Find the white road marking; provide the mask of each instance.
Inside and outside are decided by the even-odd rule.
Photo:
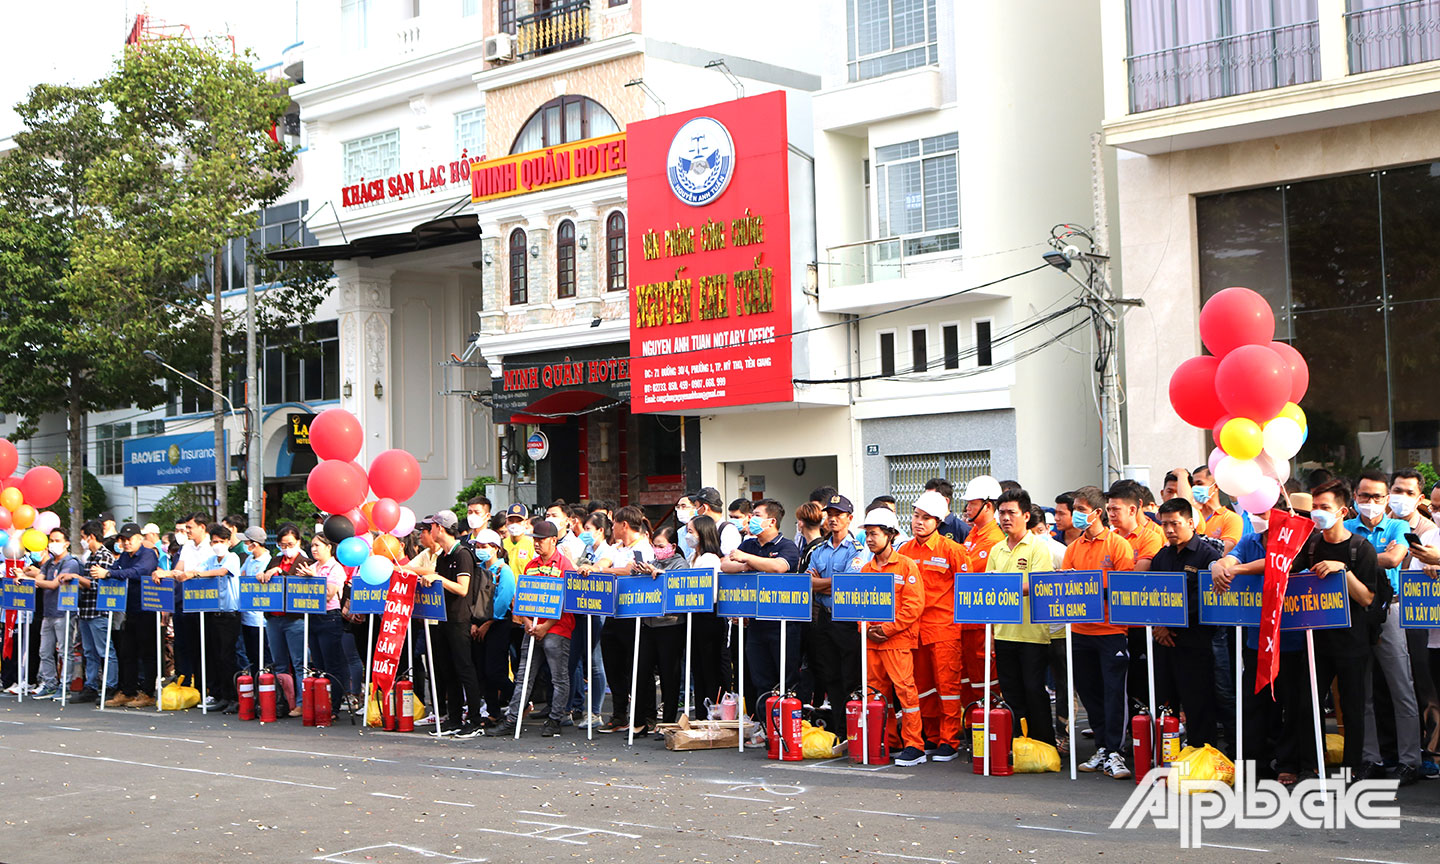
[[[410,800],[410,796],[379,792],[372,792],[371,795],[375,797],[379,797],[402,800]]]
[[[644,823],[637,823],[615,820],[611,820],[611,824],[627,827],[638,827],[666,831],[683,831],[683,829],[672,826],[669,827],[663,826],[652,825]]]
[[[526,820],[515,820],[516,824],[541,826],[534,830],[526,832],[512,831],[490,828],[478,828],[474,830],[517,837],[526,837],[539,840],[567,843],[574,845],[588,845],[587,841],[572,838],[601,834],[639,840],[641,835],[596,828]],[[552,832],[566,832],[557,834]]]
[[[305,755],[353,761],[370,761],[380,763],[395,763],[399,760],[393,760],[374,757],[349,754],[337,754],[312,751],[269,747],[265,746],[256,746],[251,749],[272,752]]]
[[[450,864],[477,864],[488,859],[480,858],[463,858],[422,848],[395,843],[386,843],[378,845],[332,853],[322,856],[317,856],[312,860],[331,862],[335,864],[367,864],[377,859],[378,855],[369,854],[380,850],[395,849],[403,850],[425,858],[433,859]],[[359,856],[354,858],[346,856]]]
[[[1236,846],[1203,842],[1200,845],[1204,847],[1225,849],[1239,851],[1248,851],[1260,853],[1268,853],[1270,850],[1251,847]]]
[[[32,749],[28,752],[65,758],[84,759],[156,769],[248,780],[259,782],[318,789],[329,791],[336,791],[337,787],[277,779],[212,771],[188,767],[164,765],[119,759],[108,757],[77,754]]]
[[[1431,824],[1440,824],[1440,818],[1425,816],[1401,815],[1399,818],[1404,821],[1410,821],[1418,823]]]
[[[938,820],[940,816],[930,815],[909,814],[887,811],[862,810],[860,809],[847,808],[852,812],[876,815],[883,815],[892,816],[909,819],[921,819]]]
[[[434,799],[433,803],[451,806],[458,806],[472,808],[477,805],[470,803],[447,801],[436,799]]]
[[[82,729],[78,727],[63,726],[51,724],[50,728],[66,731],[82,731]]]
[[[762,799],[750,797],[718,794],[707,794],[702,797],[745,801],[761,803],[771,803],[766,799]]]
[[[918,861],[935,862],[938,864],[959,864],[952,859],[946,859],[930,857],[908,855],[897,853],[892,853],[877,851],[871,851],[864,854]],[[963,851],[958,854],[965,854]]]
[[[158,740],[163,740],[203,745],[208,743],[200,740],[179,737],[126,732],[110,730],[92,730],[107,734]]]
[[[1071,829],[1019,824],[1015,827],[1037,830],[1084,835],[1091,836],[1096,836],[1097,832],[1093,832]]]
[[[505,777],[527,779],[543,779],[537,775],[530,775],[508,771],[480,769],[465,767],[422,763],[418,767],[474,773],[478,773]]]
[[[1334,860],[1353,862],[1362,862],[1362,864],[1404,864],[1404,862],[1399,862],[1376,859],[1350,858],[1337,858]]]
[[[557,818],[567,818],[567,814],[551,812],[526,810],[517,810],[516,812],[523,814]]]
[[[849,774],[860,772],[870,773],[879,778],[886,779],[907,779],[915,775],[911,773],[893,771],[894,765],[874,766],[866,766],[859,764],[854,764],[846,766],[834,766],[817,763],[813,765],[795,764],[787,764],[772,766],[779,769],[822,773]]]
[[[648,786],[634,785],[596,781],[583,781],[588,785],[603,787],[618,788],[641,790],[647,790]]]
[[[743,835],[724,835],[730,839],[737,839],[776,845],[790,845],[817,848],[819,844],[797,841],[793,841],[777,839],[756,837]]]

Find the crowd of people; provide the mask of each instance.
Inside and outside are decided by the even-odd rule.
[[[832,585],[837,574],[891,573],[895,587],[895,620],[865,626],[869,687],[890,703],[898,720],[888,732],[899,765],[953,761],[967,748],[966,715],[988,678],[1014,713],[1016,730],[1077,760],[1079,771],[1128,778],[1129,716],[1150,700],[1180,717],[1185,743],[1256,761],[1260,774],[1290,785],[1318,770],[1304,634],[1283,632],[1275,686],[1256,695],[1257,629],[1246,631],[1242,692],[1235,693],[1235,630],[1199,623],[1201,573],[1223,592],[1237,575],[1264,572],[1269,514],[1245,514],[1227,506],[1207,467],[1167,472],[1158,494],[1132,479],[1077,489],[1041,503],[1015,482],[977,476],[959,494],[945,478],[931,480],[901,518],[894,497],[878,496],[860,510],[840,490],[822,486],[790,513],[774,498],[725,500],[710,486],[681,497],[656,528],[642,508],[598,500],[583,506],[558,500],[539,513],[517,503],[494,515],[486,497],[471,498],[463,523],[451,510],[426,517],[405,540],[399,567],[444,590],[446,619],[432,623],[430,649],[414,627],[402,671],[430,696],[432,735],[459,738],[512,735],[528,720],[541,721],[540,735],[557,736],[566,726],[615,733],[651,735],[686,709],[702,720],[740,688],[751,707],[787,681],[809,719],[843,734],[846,704],[861,688],[861,633],[854,622],[833,620]],[[58,528],[19,573],[38,588],[27,666],[10,650],[0,671],[7,692],[44,700],[72,687],[68,702],[154,709],[157,681],[180,676],[207,683],[206,709],[235,714],[237,670],[269,668],[277,675],[279,716],[298,716],[305,664],[329,678],[334,705],[360,716],[374,631],[349,608],[354,569],[341,565],[318,517],[312,533],[285,523],[271,536],[236,515],[214,522],[197,512],[163,535],[157,524],[117,526],[107,514],[82,526],[78,550]],[[1402,567],[1440,576],[1440,530],[1432,519],[1440,497],[1415,471],[1365,472],[1351,482],[1319,469],[1288,483],[1277,507],[1314,521],[1314,534],[1295,557],[1293,569],[1345,580],[1351,626],[1314,632],[1320,698],[1344,729],[1343,764],[1358,777],[1396,776],[1402,785],[1440,774],[1440,697],[1438,690],[1440,630],[1401,629],[1396,604]],[[674,568],[809,575],[814,600],[810,622],[750,621],[743,627],[712,612],[644,618],[641,626],[595,617],[530,618],[514,611],[518,574],[557,576],[574,571],[653,576]],[[1030,574],[1056,570],[1184,572],[1189,594],[1189,626],[1153,628],[1155,694],[1149,694],[1145,629],[1104,622],[1070,626],[1023,622],[995,626],[988,657],[983,626],[954,623],[955,580],[980,571]],[[239,612],[239,576],[264,582],[291,574],[326,579],[325,614]],[[141,585],[160,578],[219,577],[221,611],[205,613],[205,676],[201,675],[200,612],[143,612]],[[127,580],[128,610],[114,620],[96,609],[97,583],[102,577]],[[69,628],[57,601],[62,584],[79,582],[79,607]],[[1087,724],[1071,724],[1066,655]],[[74,655],[79,691],[60,679],[66,653]],[[1244,753],[1235,753],[1235,699],[1241,699]],[[737,680],[742,633],[745,681]]]

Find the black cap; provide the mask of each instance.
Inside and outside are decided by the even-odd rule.
[[[688,496],[693,503],[704,503],[709,510],[719,513],[724,511],[724,502],[719,492],[716,488],[707,486],[701,488],[696,492]]]
[[[536,539],[553,538],[558,536],[558,531],[555,525],[546,519],[535,523],[533,529],[533,537]]]
[[[112,512],[108,511],[103,511],[96,517],[101,523],[115,521],[115,518]]]
[[[128,539],[137,536],[141,536],[142,532],[140,526],[134,523],[126,523],[118,530],[118,536],[124,539]]]
[[[853,514],[854,510],[853,505],[849,499],[842,495],[837,494],[830,497],[822,506],[822,510],[835,510],[847,514]]]

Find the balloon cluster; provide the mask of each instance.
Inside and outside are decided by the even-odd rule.
[[[1217,485],[1249,513],[1265,513],[1275,504],[1289,475],[1289,460],[1295,456],[1308,436],[1307,420],[1299,404],[1309,385],[1309,371],[1303,356],[1287,343],[1273,341],[1274,315],[1267,301],[1258,293],[1243,287],[1229,287],[1215,294],[1203,307],[1199,317],[1200,338],[1211,354],[1193,357],[1180,364],[1169,381],[1169,396],[1175,412],[1190,425],[1211,430],[1217,445],[1207,461]]]
[[[360,579],[370,585],[388,584],[392,571],[403,553],[399,538],[410,535],[416,524],[415,512],[399,503],[408,500],[418,489],[421,477],[418,461],[405,450],[391,449],[380,453],[371,463],[368,473],[356,460],[363,444],[363,431],[358,420],[345,409],[331,408],[318,415],[310,426],[310,445],[321,462],[307,475],[307,493],[318,508],[330,514],[323,526],[325,535],[336,545],[336,558],[345,567],[357,567]],[[365,501],[371,491],[378,500]],[[372,541],[368,536],[372,529],[376,534]]]
[[[49,533],[62,525],[59,516],[53,512],[39,509],[53,505],[63,494],[63,480],[56,470],[48,466],[39,466],[32,468],[20,476],[12,476],[18,466],[18,453],[13,443],[5,439],[0,439],[0,545],[6,558],[17,559],[23,557],[25,552],[41,552],[47,547]]]

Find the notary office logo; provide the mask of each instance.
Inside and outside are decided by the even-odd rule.
[[[1400,821],[1399,807],[1394,798],[1400,781],[1327,779],[1323,790],[1320,779],[1312,778],[1287,788],[1275,780],[1256,780],[1253,761],[1244,765],[1242,790],[1237,791],[1223,781],[1185,779],[1171,767],[1152,769],[1139,783],[1109,827],[1113,829],[1137,829],[1148,820],[1157,829],[1178,830],[1181,848],[1200,849],[1203,828],[1273,829],[1290,822],[1307,829],[1399,829]],[[1167,778],[1179,781],[1167,783]]]
[[[683,202],[692,206],[701,206],[711,203],[722,194],[733,176],[735,165],[735,148],[729,132],[719,121],[709,117],[698,117],[686,122],[677,132],[669,148],[666,165],[667,179],[674,194]]]

